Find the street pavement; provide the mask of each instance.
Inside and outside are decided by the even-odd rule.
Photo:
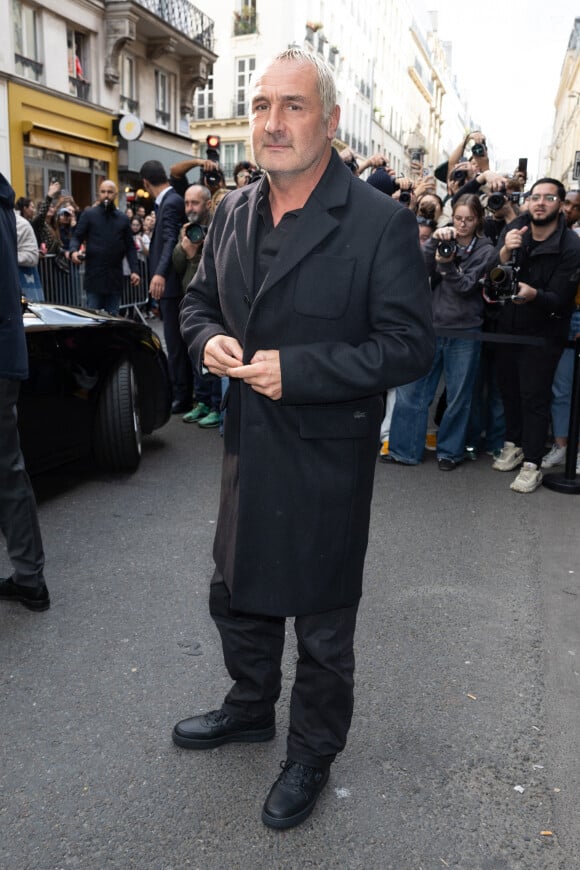
[[[0,768],[0,870],[258,870],[274,868],[339,868],[349,870],[569,870],[580,866],[579,786],[580,674],[580,497],[546,490],[519,496],[508,489],[514,475],[494,472],[486,455],[447,474],[438,471],[433,453],[416,469],[378,465],[365,582],[358,627],[355,713],[348,743],[311,818],[299,828],[279,833],[262,826],[260,807],[285,755],[285,731],[295,652],[290,619],[276,739],[263,745],[230,745],[204,753],[177,749],[170,732],[176,720],[218,706],[229,684],[207,602],[219,486],[221,440],[216,431],[203,431],[174,417],[164,429],[145,440],[143,462],[134,475],[108,475],[79,465],[35,479],[53,608],[39,615],[7,602],[0,605],[2,764]],[[0,577],[10,569],[1,553]]]

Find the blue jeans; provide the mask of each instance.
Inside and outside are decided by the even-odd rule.
[[[110,314],[114,315],[118,315],[121,301],[121,294],[111,293],[98,293],[91,291],[87,291],[87,308],[95,310],[104,310]]]
[[[470,412],[473,388],[477,374],[481,347],[479,342],[468,339],[438,337],[435,356],[430,372],[420,380],[398,388],[391,426],[389,442],[389,451],[393,458],[408,464],[418,464],[422,460],[425,444],[429,407],[434,397],[441,373],[443,372],[447,393],[447,406],[441,420],[437,436],[437,459],[443,458],[458,462],[464,457],[465,437]]]
[[[551,408],[553,437],[568,438],[570,410],[572,391],[575,353],[574,349],[566,348],[563,352],[557,367],[552,386],[552,403]],[[573,340],[576,334],[580,332],[580,311],[576,311],[572,315],[569,334],[568,338]]]
[[[475,381],[469,422],[466,434],[466,444],[479,449],[483,448],[488,451],[492,452],[503,447],[505,439],[505,416],[496,376],[495,347],[485,342],[482,347],[478,373]]]

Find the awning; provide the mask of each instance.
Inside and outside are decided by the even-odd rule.
[[[116,142],[106,143],[99,139],[70,133],[65,130],[40,124],[27,120],[22,122],[23,133],[28,136],[28,143],[33,146],[77,155],[87,158],[110,162],[113,155],[118,147]]]

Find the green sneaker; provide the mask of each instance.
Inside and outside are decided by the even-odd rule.
[[[193,423],[199,420],[199,419],[208,415],[210,410],[208,406],[200,402],[195,405],[192,410],[188,412],[182,417],[182,421],[186,423]]]
[[[217,428],[220,423],[220,412],[213,410],[214,411],[209,411],[209,413],[201,419],[198,420],[198,425],[202,428]]]

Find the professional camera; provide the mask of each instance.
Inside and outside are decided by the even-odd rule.
[[[490,194],[486,204],[488,209],[494,212],[499,211],[508,202],[519,204],[521,195],[519,192],[511,192],[507,193],[504,191]]]
[[[453,239],[445,239],[440,241],[437,245],[436,251],[439,256],[446,259],[449,258],[456,253],[457,249],[457,242]]]
[[[185,234],[191,243],[198,244],[204,240],[208,231],[208,227],[200,224],[200,223],[194,220],[188,224],[185,230]]]
[[[465,183],[467,179],[467,171],[459,169],[454,169],[451,174],[451,180],[460,182]]]
[[[508,300],[512,299],[518,295],[519,289],[518,274],[520,270],[513,259],[505,265],[496,265],[483,280],[483,285],[485,294],[490,301],[495,301],[503,303]]]
[[[482,157],[486,155],[486,149],[484,143],[474,143],[471,150],[472,157]]]
[[[411,202],[411,191],[407,190],[401,190],[399,196],[399,203],[407,205]]]

